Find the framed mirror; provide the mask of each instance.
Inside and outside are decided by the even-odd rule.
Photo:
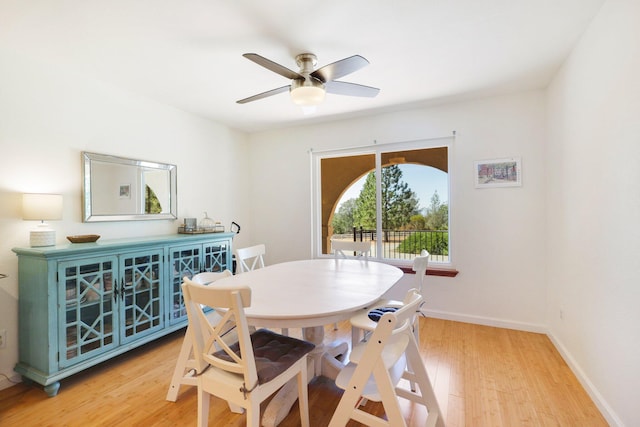
[[[139,160],[94,153],[82,152],[83,173],[83,222],[144,220],[177,219],[177,169],[176,165]]]

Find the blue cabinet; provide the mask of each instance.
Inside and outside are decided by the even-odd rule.
[[[219,271],[232,268],[232,232],[194,235],[178,235],[116,240],[41,248],[13,248],[19,259],[19,362],[14,369],[25,378],[43,385],[48,396],[55,396],[60,386],[60,380],[183,327],[187,322],[181,290],[182,278],[204,271]]]
[[[183,276],[191,277],[194,274],[205,271],[212,272],[219,272],[225,269],[232,270],[230,240],[221,240],[217,241],[208,241],[200,243],[193,243],[177,245],[172,245],[169,249],[170,281],[169,292],[171,293],[168,299],[171,304],[168,308],[170,314],[169,319],[169,324],[184,323],[186,320],[186,312],[182,295],[181,285]]]

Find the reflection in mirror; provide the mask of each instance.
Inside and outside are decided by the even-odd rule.
[[[83,218],[84,222],[162,219],[177,219],[177,173],[175,165],[124,158],[101,154],[83,152],[83,191],[84,201],[83,205],[84,213]]]

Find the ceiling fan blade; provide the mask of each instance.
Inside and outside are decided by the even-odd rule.
[[[324,82],[326,82],[337,79],[354,72],[369,64],[369,61],[359,55],[355,55],[324,66],[312,72],[310,75]]]
[[[253,53],[247,53],[242,56],[262,66],[267,69],[283,76],[291,80],[296,79],[304,79],[304,76],[279,64],[272,61],[257,54]]]
[[[267,91],[253,96],[236,101],[239,104],[243,104],[261,99],[281,93],[287,91],[289,91],[290,87],[289,85]]]
[[[380,89],[368,86],[357,84],[345,82],[337,81],[329,81],[325,83],[325,88],[328,93],[343,95],[363,97],[375,97],[379,93]]]

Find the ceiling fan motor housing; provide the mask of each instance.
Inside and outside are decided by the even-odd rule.
[[[322,81],[310,75],[313,71],[317,63],[317,59],[315,55],[308,53],[304,53],[296,56],[296,62],[300,69],[299,72],[305,79],[292,79],[290,87],[291,98],[295,104],[304,106],[320,104],[323,100],[325,95],[325,87]]]

